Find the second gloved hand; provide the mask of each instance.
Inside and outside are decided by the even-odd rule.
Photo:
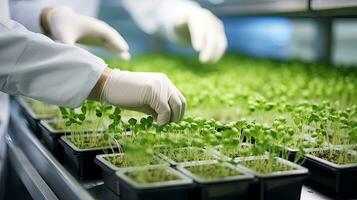
[[[100,101],[124,108],[141,112],[151,115],[157,119],[158,124],[162,125],[171,122],[179,122],[184,116],[186,100],[179,90],[176,88],[166,75],[159,73],[131,72],[126,71],[112,70],[106,82],[103,87],[100,97]]]
[[[225,34],[224,27],[223,23],[214,15],[208,10],[200,7],[193,7],[186,12],[177,19],[176,18],[175,26],[176,34],[181,38],[185,38],[186,34],[190,38],[193,49],[199,53],[199,60],[204,63],[210,62],[213,63],[217,61],[221,58],[225,51],[227,47],[227,39]]]
[[[69,44],[73,44],[77,42],[84,44],[94,45],[104,47],[118,57],[125,60],[129,60],[130,58],[129,49],[128,45],[121,35],[114,29],[104,22],[91,17],[86,16],[78,14],[69,7],[65,6],[57,6],[59,7],[50,8],[45,12],[46,16],[44,17],[44,21],[45,29],[48,28],[48,30],[55,39],[59,40],[64,43]]]

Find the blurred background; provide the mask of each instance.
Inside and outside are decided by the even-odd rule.
[[[351,0],[197,0],[202,6],[209,9],[223,20],[229,43],[228,52],[237,52],[251,56],[279,59],[297,59],[307,61],[327,61],[334,64],[343,65],[357,65],[357,17],[357,0]],[[123,35],[128,42],[133,55],[148,52],[158,51],[171,52],[193,55],[193,51],[188,48],[182,48],[165,41],[148,35],[141,31],[121,5],[119,0],[90,0],[99,4],[98,8],[90,7],[85,14],[90,15],[94,14],[114,27]],[[67,1],[74,7],[80,7],[79,12],[83,12],[83,1],[56,0],[62,4]],[[93,52],[103,56],[111,56],[105,52],[97,49]]]

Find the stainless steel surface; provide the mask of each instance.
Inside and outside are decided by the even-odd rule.
[[[33,199],[40,200],[54,200],[58,199],[56,196],[31,164],[20,148],[15,145],[12,141],[10,137],[7,140],[8,153],[9,157],[11,163],[14,167],[20,178],[31,195]]]
[[[331,198],[322,194],[315,190],[309,187],[304,185],[302,188],[301,198],[299,199],[304,200],[331,200],[334,198]]]
[[[314,10],[323,10],[330,9],[347,8],[356,7],[357,9],[357,0],[311,0],[311,9]]]
[[[357,0],[197,0],[201,5],[209,9],[216,14],[222,16],[248,16],[271,15],[278,15],[294,17],[344,17],[357,17]]]
[[[199,1],[203,6],[208,8],[218,15],[232,15],[236,16],[243,15],[259,15],[278,14],[296,12],[307,12],[309,9],[309,0],[242,0],[238,1],[220,1],[221,3],[214,4],[208,1]]]
[[[94,199],[80,184],[79,182],[72,177],[69,173],[50,153],[40,142],[28,129],[24,120],[20,114],[18,107],[16,103],[12,102],[11,108],[10,127],[11,132],[10,136],[11,138],[17,146],[17,147],[21,149],[26,157],[41,176],[49,186],[59,199],[74,200],[89,200]]]

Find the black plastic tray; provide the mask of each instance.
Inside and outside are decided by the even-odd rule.
[[[314,156],[310,154],[307,154],[306,159],[304,166],[309,169],[310,175],[308,181],[313,183],[312,187],[313,186],[318,186],[314,188],[321,189],[318,187],[323,187],[332,191],[338,195],[343,196],[350,198],[357,198],[357,163],[351,164],[339,165],[320,158]],[[309,153],[313,152],[315,150],[310,150]]]
[[[26,103],[24,99],[20,98],[16,98],[17,103],[20,105],[21,111],[23,114],[27,122],[29,127],[35,135],[39,138],[41,138],[41,131],[39,127],[40,120],[43,119],[50,119],[55,117],[56,116],[39,117],[35,114],[30,106]]]
[[[131,168],[133,167],[121,168],[120,168],[114,165],[105,159],[105,157],[112,156],[123,155],[123,153],[115,153],[113,154],[105,154],[97,155],[95,159],[95,163],[101,168],[103,177],[104,185],[112,191],[117,195],[120,195],[119,179],[117,178],[116,178],[115,174],[116,172],[126,170]],[[170,165],[157,157],[156,159],[160,162],[161,162],[161,164],[153,165],[149,165],[152,166],[166,166]]]
[[[261,174],[254,171],[246,167],[239,165],[240,161],[246,160],[267,159],[267,156],[258,156],[254,157],[248,157],[235,159],[237,160],[239,166],[251,173],[258,179],[258,182],[251,184],[249,193],[250,199],[257,199],[274,200],[278,199],[291,200],[300,200],[302,185],[303,180],[308,177],[308,170],[301,166],[284,159],[276,157],[277,161],[292,167],[293,170],[279,172],[268,174]]]
[[[121,193],[120,200],[189,200],[189,194],[193,187],[192,180],[182,174],[174,169],[167,166],[155,166],[153,167],[132,168],[122,171],[117,171],[116,176],[119,180]],[[143,170],[147,168],[162,168],[166,169],[175,174],[181,178],[180,180],[170,181],[157,183],[143,184],[139,184],[135,182],[126,175],[126,173],[135,170]]]
[[[71,131],[60,130],[56,130],[48,123],[59,119],[49,119],[47,120],[41,120],[39,124],[40,129],[42,138],[45,145],[59,160],[63,160],[64,156],[64,152],[63,148],[59,143],[60,137],[64,136],[65,135],[71,135]],[[84,131],[82,132],[88,134],[93,133],[93,131]]]
[[[95,179],[101,177],[101,171],[98,165],[94,163],[95,156],[99,154],[109,153],[113,153],[113,151],[117,151],[119,149],[114,146],[110,147],[106,147],[89,149],[80,149],[70,142],[66,137],[72,137],[70,136],[62,136],[59,141],[64,149],[64,164],[75,177],[81,180]],[[87,137],[91,137],[91,134],[88,134]]]
[[[199,177],[187,170],[186,167],[192,166],[203,165],[218,163],[218,161],[206,161],[208,162],[193,163],[183,164],[177,166],[178,170],[191,178],[196,182],[195,187],[190,194],[190,199],[205,200],[234,200],[239,199],[243,200],[245,199],[249,199],[249,185],[255,181],[254,176],[250,174],[243,169],[232,165],[227,163],[222,164],[242,174],[238,176],[229,177],[222,179],[206,180]]]
[[[56,130],[52,127],[50,126],[48,122],[54,121],[52,120],[41,120],[39,124],[41,134],[44,144],[59,160],[63,160],[64,156],[64,152],[63,147],[59,144],[59,140],[61,136],[65,135],[69,135],[72,134],[68,131],[64,131]]]

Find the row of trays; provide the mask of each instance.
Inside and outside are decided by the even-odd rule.
[[[113,156],[125,155],[119,152],[117,148],[110,147],[91,149],[79,149],[68,140],[70,133],[55,130],[49,125],[50,119],[42,119],[36,118],[34,114],[26,104],[21,103],[23,113],[29,123],[30,127],[37,136],[41,138],[45,145],[57,158],[61,162],[66,166],[73,175],[79,179],[90,179],[103,178],[105,186],[116,196],[121,199],[218,199],[300,199],[301,188],[304,180],[314,184],[314,186],[326,188],[336,194],[346,196],[354,196],[357,182],[357,164],[341,165],[337,165],[308,154],[302,167],[290,161],[276,157],[277,162],[290,166],[292,170],[267,174],[260,174],[239,164],[246,160],[266,159],[266,156],[250,157],[240,158],[234,159],[234,163],[221,162],[217,160],[225,160],[224,157],[217,152],[210,152],[215,159],[202,161],[178,163],[168,158],[161,154],[157,154],[155,159],[159,160],[158,164],[142,167],[136,167],[120,168],[110,163],[106,158]],[[228,178],[207,180],[201,178],[188,170],[190,167],[200,165],[216,165],[214,164],[224,165],[224,167],[238,172],[240,176],[232,176]],[[131,175],[144,170],[148,170],[159,171],[171,174],[176,177],[175,180],[146,184],[136,182],[131,178]],[[87,137],[96,136],[98,134],[87,134]],[[294,155],[295,151],[290,149],[291,155]],[[289,159],[294,160],[294,156],[290,156]]]

